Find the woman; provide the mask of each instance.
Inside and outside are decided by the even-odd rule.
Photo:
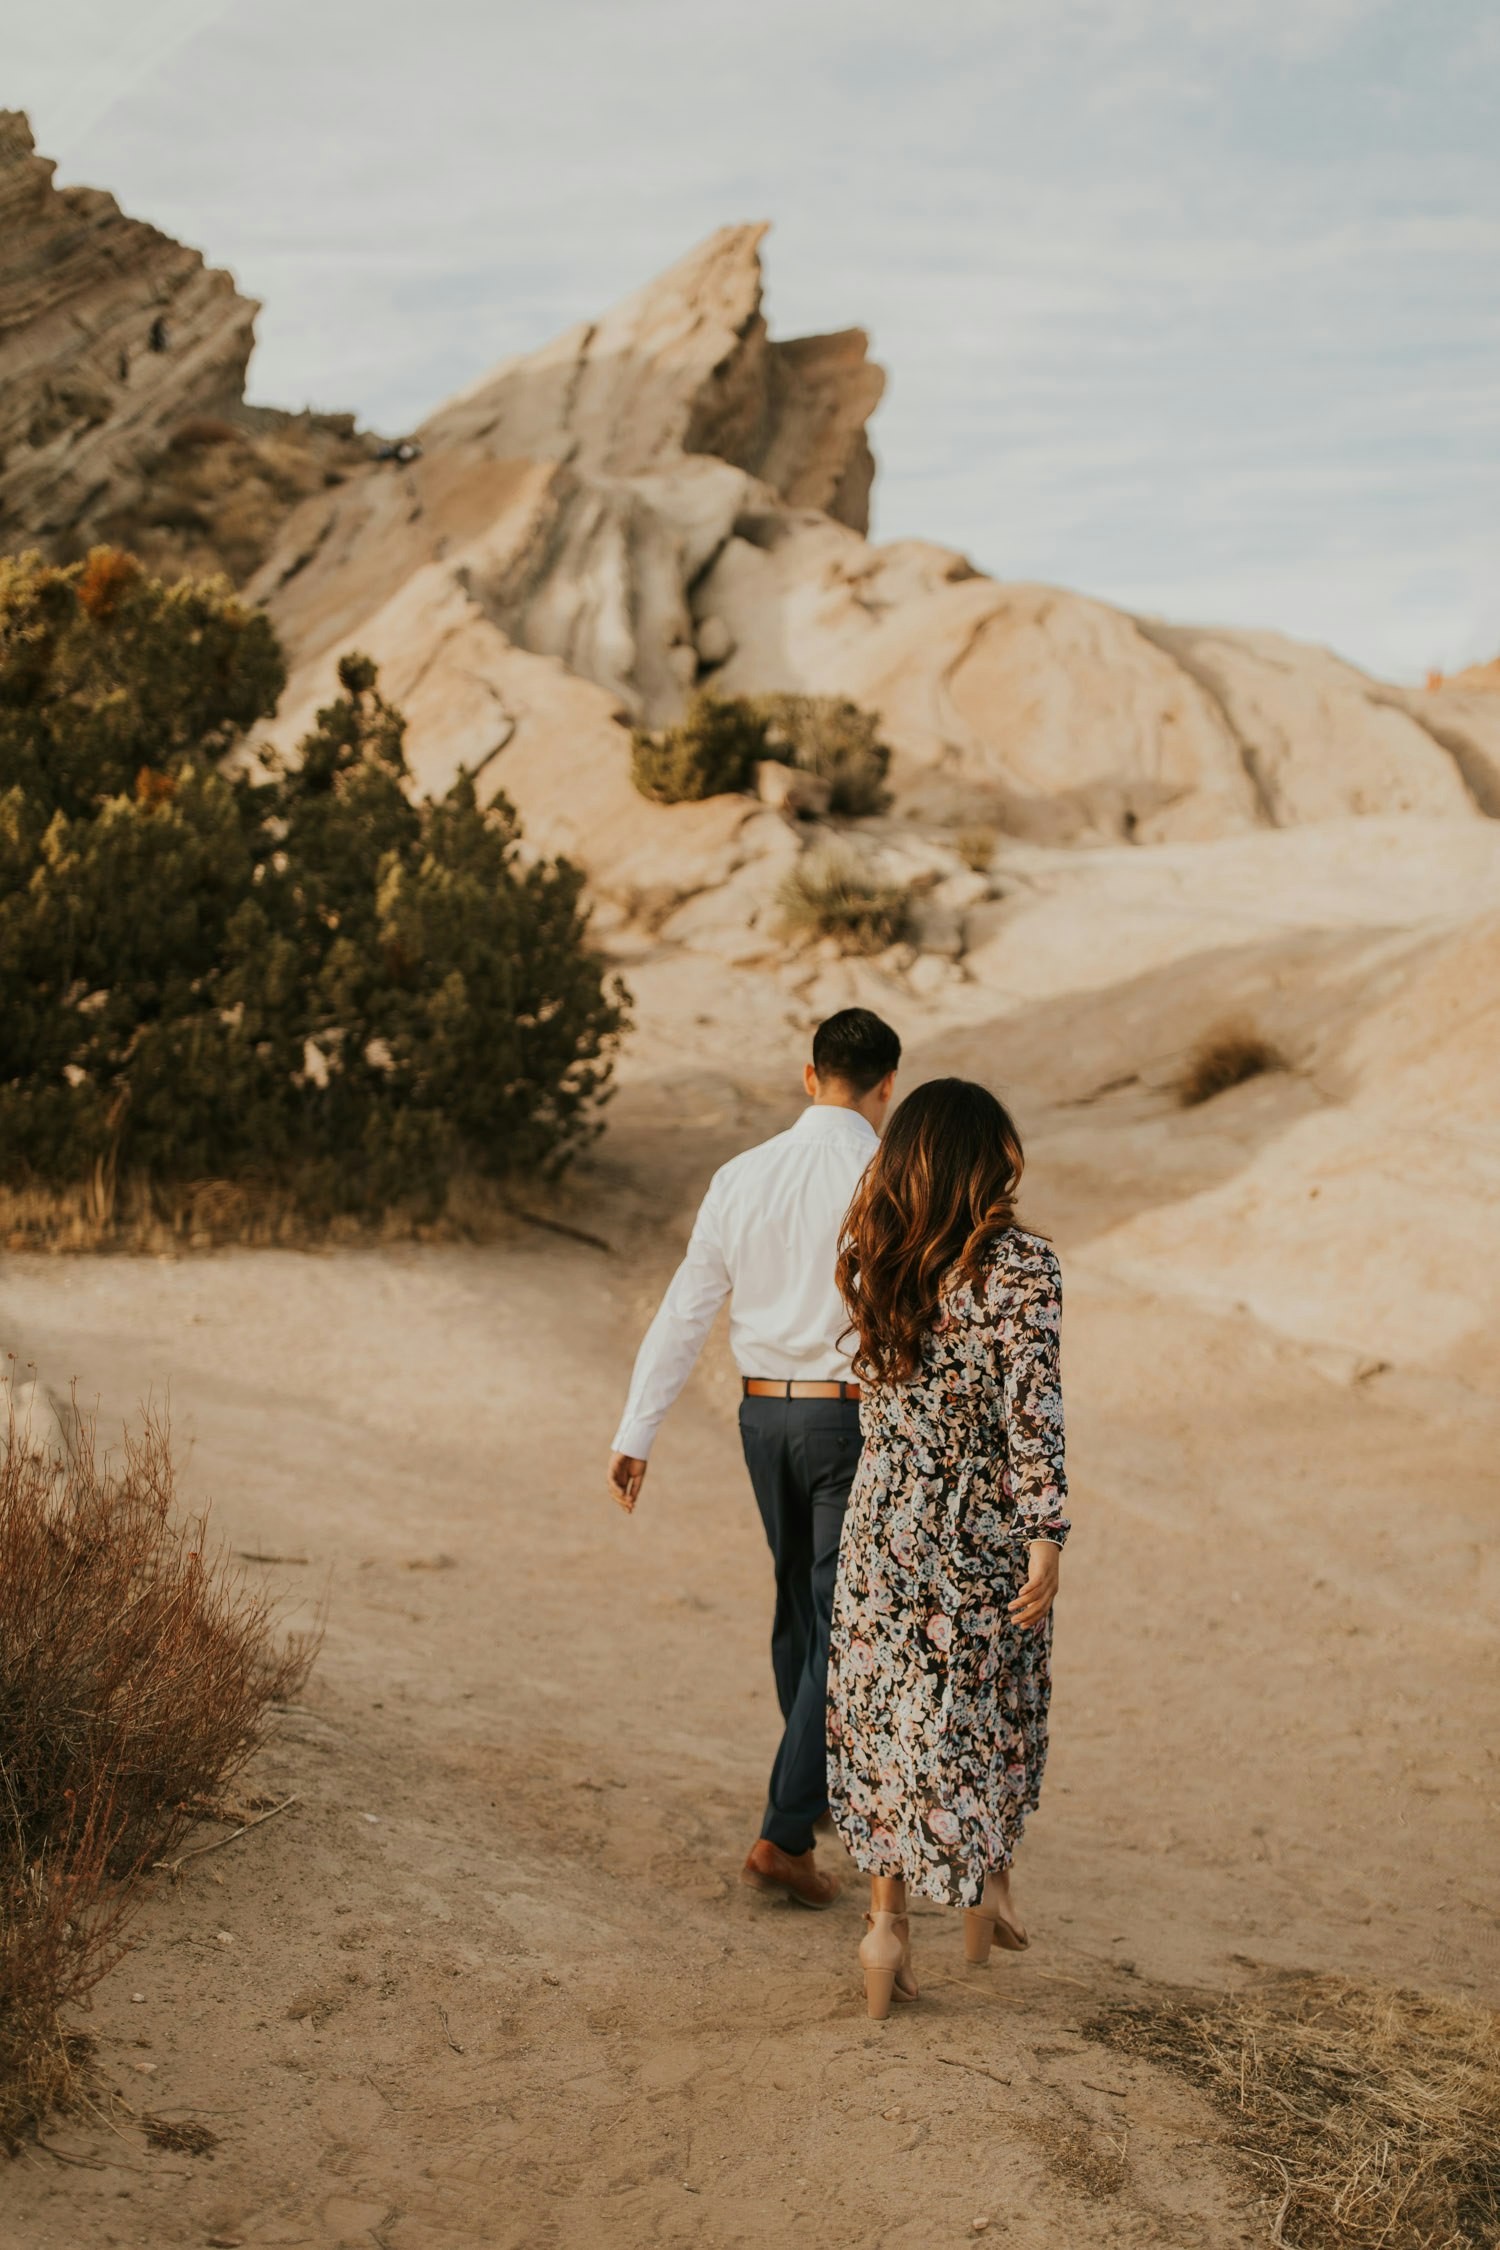
[[[1051,1615],[1066,1531],[1062,1404],[1058,1376],[1060,1272],[1051,1247],[1015,1224],[1014,1198],[1024,1164],[1020,1138],[1006,1108],[980,1085],[949,1078],[920,1086],[897,1107],[847,1216],[836,1270],[857,1343],[864,1451],[843,1526],[828,1678],[830,1799],[837,1827],[855,1863],[871,1875],[871,1911],[860,1951],[871,2017],[886,2016],[893,1994],[913,1999],[907,1892],[965,1907],[966,1958],[984,1962],[994,1941],[1014,1951],[1028,1944],[1009,1892],[1010,1864],[1028,1812],[1036,1808],[1046,1753]]]

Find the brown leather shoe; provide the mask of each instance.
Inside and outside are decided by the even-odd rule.
[[[804,1906],[821,1909],[831,1905],[838,1895],[839,1887],[836,1877],[816,1869],[813,1850],[797,1855],[788,1854],[763,1837],[752,1847],[741,1873],[741,1881],[750,1887],[766,1892],[781,1891]]]

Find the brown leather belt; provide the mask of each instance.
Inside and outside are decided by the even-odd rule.
[[[855,1382],[825,1381],[785,1381],[766,1379],[742,1378],[742,1389],[745,1396],[803,1399],[821,1399],[858,1400],[861,1395],[860,1386]]]

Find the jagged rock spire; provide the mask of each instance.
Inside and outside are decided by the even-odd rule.
[[[764,223],[721,227],[656,279],[627,296],[598,321],[577,325],[538,352],[508,360],[435,413],[420,433],[425,443],[481,445],[491,457],[564,461],[581,475],[628,477],[663,468],[685,453],[711,455],[747,471],[791,504],[818,508],[859,531],[866,530],[874,465],[864,427],[883,391],[884,373],[867,358],[868,340],[859,329],[779,343],[771,341],[763,315],[760,252]]]

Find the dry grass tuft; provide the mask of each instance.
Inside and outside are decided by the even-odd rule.
[[[1074,2192],[1093,2201],[1105,2201],[1123,2192],[1133,2178],[1127,2148],[1128,2128],[1122,2126],[1122,2140],[1117,2143],[1081,2124],[1061,2125],[1048,2119],[1023,2123],[1023,2128],[1046,2149],[1049,2171]]]
[[[271,1706],[298,1692],[315,1652],[310,1638],[279,1647],[272,1604],[206,1546],[204,1517],[177,1518],[168,1424],[150,1411],[116,1454],[101,1457],[92,1421],[76,1415],[66,1449],[38,1444],[11,1407],[0,1471],[0,2146],[11,2148],[75,2087],[77,2044],[62,2028],[59,2010],[83,1998],[118,1959],[122,1929],[139,1896],[138,1877],[174,1844],[260,1744]]]
[[[1286,1071],[1290,1066],[1286,1058],[1273,1044],[1252,1031],[1231,1026],[1209,1035],[1193,1052],[1176,1084],[1177,1099],[1183,1108],[1199,1106],[1231,1088],[1268,1073]]]
[[[1252,1994],[1114,2005],[1087,2026],[1090,2037],[1169,2066],[1200,2085],[1230,2114],[1229,2141],[1266,2184],[1272,2241],[1293,2250],[1481,2250],[1500,2241],[1500,2017],[1476,2007],[1410,1991],[1373,1988],[1334,1977],[1307,1974],[1279,1977]]]
[[[460,1171],[450,1180],[443,1209],[435,1215],[418,1206],[320,1216],[287,1184],[210,1179],[167,1187],[129,1176],[104,1194],[96,1181],[63,1187],[0,1184],[0,1246],[11,1252],[173,1254],[226,1247],[307,1249],[408,1241],[492,1240],[507,1234],[517,1216],[512,1199],[503,1189],[473,1173]]]
[[[987,874],[991,868],[999,840],[999,831],[993,827],[978,825],[960,828],[953,837],[954,848],[966,866],[976,873]]]
[[[796,938],[832,938],[846,953],[875,954],[904,937],[909,919],[908,895],[899,887],[881,882],[847,849],[832,844],[806,854],[789,870],[780,887],[778,900],[785,930]]]
[[[139,2123],[150,2145],[164,2150],[196,2156],[209,2155],[219,2144],[220,2136],[207,2126],[195,2120],[172,2121],[153,2114],[142,2114]]]

